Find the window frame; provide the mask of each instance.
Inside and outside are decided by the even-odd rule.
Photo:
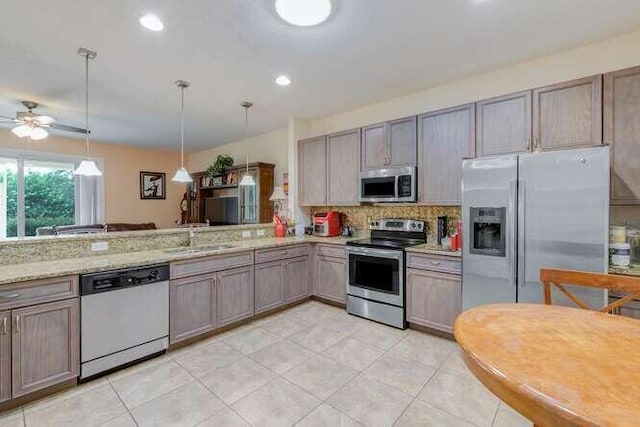
[[[103,174],[102,176],[94,177],[74,176],[75,223],[79,225],[86,224],[104,223],[105,219],[104,160],[98,157],[92,157]],[[24,171],[25,161],[47,161],[73,163],[75,169],[87,157],[28,150],[23,150],[0,148],[0,157],[7,158],[15,158],[17,165],[17,238],[25,237],[25,188]]]

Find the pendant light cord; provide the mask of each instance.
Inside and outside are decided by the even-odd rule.
[[[181,87],[181,168],[184,168],[184,90],[185,88],[183,84]]]
[[[247,105],[243,108],[245,108],[245,139],[247,139],[249,134],[248,127],[248,113],[249,105]],[[247,150],[246,170],[246,174],[248,177],[249,173],[249,155]]]
[[[85,118],[86,142],[87,158],[90,158],[90,153],[89,132],[90,134],[89,125],[89,56],[88,53],[85,57]]]

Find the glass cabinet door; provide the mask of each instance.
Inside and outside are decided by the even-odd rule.
[[[252,186],[239,186],[242,199],[241,208],[241,223],[245,224],[258,222],[258,196],[257,198],[259,184],[258,179],[258,169],[249,169],[249,173],[253,178],[256,185]],[[239,171],[239,181],[247,174],[246,170],[242,171]]]

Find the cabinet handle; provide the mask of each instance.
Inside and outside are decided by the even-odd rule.
[[[530,137],[529,139],[528,137],[526,141],[527,147],[527,151],[532,151],[532,146]]]
[[[441,262],[437,261],[430,261],[432,265],[436,265],[437,266],[441,264]]]
[[[281,251],[281,255],[287,255],[287,251]]]
[[[15,318],[15,324],[14,333],[19,333],[20,325],[20,317],[18,314]]]
[[[4,317],[2,323],[2,335],[7,335],[8,331],[7,326],[7,317]]]
[[[23,294],[18,293],[14,293],[12,294],[8,294],[0,295],[0,299],[14,299],[19,297]]]

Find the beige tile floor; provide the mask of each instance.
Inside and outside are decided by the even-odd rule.
[[[149,361],[0,415],[0,427],[45,426],[283,426],[295,425],[302,426],[526,426],[530,424],[489,392],[466,369],[454,342],[414,331],[401,331],[351,316],[343,310],[316,302],[309,302]]]

